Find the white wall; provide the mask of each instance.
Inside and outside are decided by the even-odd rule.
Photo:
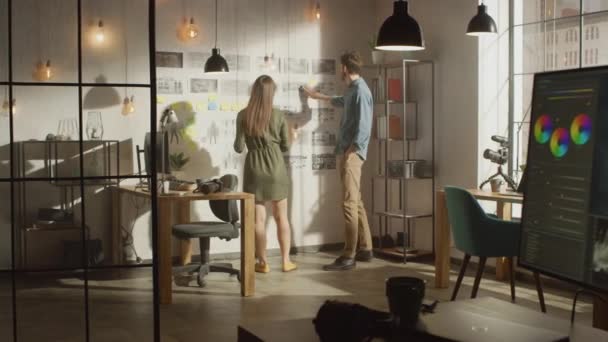
[[[240,54],[251,56],[251,71],[233,71],[226,75],[219,76],[220,92],[217,97],[218,103],[230,105],[227,111],[208,111],[209,94],[191,94],[189,84],[191,78],[206,78],[201,67],[192,65],[191,53],[209,53],[213,45],[214,29],[214,1],[157,0],[157,50],[184,53],[184,68],[157,68],[159,77],[172,77],[182,82],[184,92],[180,95],[158,95],[159,113],[168,106],[175,107],[182,122],[188,125],[186,139],[179,144],[171,144],[171,152],[185,152],[192,160],[184,171],[186,179],[218,177],[226,173],[242,174],[243,157],[233,156],[232,147],[235,112],[247,102],[247,96],[222,91],[224,80],[252,82],[260,73],[255,66],[255,58],[264,56],[264,0],[220,0],[218,45],[224,56]],[[313,0],[268,0],[268,50],[278,57],[311,59],[324,58],[335,59],[339,68],[339,55],[346,50],[366,50],[368,37],[375,29],[375,2],[371,0],[323,1],[321,21],[313,19]],[[83,78],[85,82],[95,82],[103,75],[106,82],[148,83],[147,28],[146,0],[127,1],[117,0],[98,1],[88,0],[84,2]],[[14,71],[16,81],[31,81],[32,68],[38,60],[51,60],[55,73],[54,82],[74,82],[77,78],[75,1],[46,1],[24,0],[15,4]],[[290,216],[293,227],[293,241],[296,246],[317,245],[343,241],[342,217],[340,211],[338,179],[335,171],[312,171],[311,166],[312,153],[331,152],[332,148],[311,147],[311,133],[322,125],[314,118],[300,129],[301,141],[292,147],[291,154],[308,156],[306,167],[291,172]],[[149,130],[149,96],[146,91],[134,89],[116,89],[94,101],[85,100],[85,125],[88,111],[98,111],[102,115],[105,134],[103,138],[121,140],[122,175],[136,172],[135,145],[143,145],[144,134]],[[75,90],[61,88],[51,89],[39,88],[14,88],[19,108],[15,120],[15,141],[43,140],[48,133],[56,133],[58,122],[63,119],[76,119],[78,102]],[[134,233],[134,244],[140,257],[148,260],[151,256],[149,204],[122,197],[123,226]],[[103,238],[107,249],[110,235],[110,200],[108,192],[92,186],[86,190],[88,224],[94,238]],[[27,191],[31,201],[27,215],[34,217],[38,207],[59,207],[59,191],[41,182],[38,189]],[[324,76],[277,73],[271,74],[279,84],[330,81],[335,84],[335,93],[344,91],[338,75]],[[185,14],[194,17],[201,29],[201,36],[192,42],[179,41],[176,34]],[[120,116],[120,102],[125,95],[135,95],[137,112],[127,117]],[[276,103],[282,107],[298,108],[297,93],[279,92]],[[239,251],[239,240],[229,242],[213,241],[212,252],[218,253]],[[106,39],[101,46],[90,39],[99,18],[104,20]],[[212,218],[205,202],[193,206],[193,220]],[[34,158],[27,166],[29,176],[44,172],[43,158]],[[274,223],[269,221],[269,248],[278,248]],[[215,121],[220,130],[217,142],[210,142],[209,129]],[[0,117],[0,128],[7,132],[8,118]],[[0,135],[0,145],[8,144],[8,133]],[[3,226],[2,231],[7,238],[10,226]],[[80,200],[76,201],[75,212],[79,212]],[[8,169],[2,167],[2,175],[8,175]],[[7,77],[1,67],[0,77]],[[124,66],[128,55],[128,69]]]

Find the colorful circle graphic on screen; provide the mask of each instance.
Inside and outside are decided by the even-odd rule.
[[[570,136],[567,129],[563,128],[557,128],[551,137],[550,144],[550,148],[551,152],[555,157],[560,158],[564,156],[567,152],[569,147],[570,141]]]
[[[573,142],[578,145],[583,145],[587,143],[591,137],[592,123],[591,119],[588,115],[584,114],[578,114],[574,119],[571,126],[570,130],[570,134]]]
[[[536,121],[534,129],[534,133],[536,141],[540,144],[545,144],[550,140],[553,129],[553,124],[550,115],[542,115]]]

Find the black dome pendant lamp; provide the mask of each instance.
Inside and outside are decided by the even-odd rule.
[[[387,18],[382,25],[378,35],[376,47],[377,50],[394,51],[411,51],[424,50],[425,46],[422,31],[416,20],[408,14],[408,5],[407,1],[400,0],[394,2],[394,8],[393,15]]]
[[[497,29],[496,24],[492,17],[487,14],[487,8],[483,3],[478,6],[478,12],[471,20],[468,25],[466,34],[471,36],[492,35],[497,33]]]
[[[212,55],[208,59],[205,64],[204,71],[206,73],[224,73],[229,72],[228,64],[224,57],[221,56],[220,51],[217,47],[218,27],[218,0],[216,0],[215,5],[215,46],[212,50]]]

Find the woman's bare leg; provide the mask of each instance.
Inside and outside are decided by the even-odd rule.
[[[284,267],[291,264],[290,256],[291,234],[291,229],[288,218],[287,213],[287,209],[288,203],[287,198],[279,201],[273,201],[272,204],[273,215],[277,226],[278,237],[282,256],[282,260]]]
[[[266,225],[266,210],[265,203],[260,203],[256,202],[255,209],[255,251],[256,257],[259,263],[263,264],[267,264],[267,241],[265,225]]]

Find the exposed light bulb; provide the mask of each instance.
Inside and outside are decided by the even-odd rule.
[[[8,99],[5,99],[2,105],[2,110],[4,114],[4,116],[9,116],[9,103]],[[12,112],[15,116],[17,107],[16,106],[16,99],[13,99],[12,102]]]
[[[128,97],[126,95],[123,101],[123,105],[121,113],[123,116],[127,116],[135,112],[134,100],[134,96]]]
[[[191,39],[198,37],[199,33],[199,29],[198,25],[195,24],[194,19],[195,18],[191,17],[187,25],[186,32],[188,38]]]
[[[33,74],[33,78],[38,81],[47,81],[51,79],[54,75],[50,60],[47,60],[46,64],[41,61],[37,63]]]
[[[320,20],[321,16],[321,7],[320,0],[317,0],[315,8],[315,16],[317,20]]]
[[[276,69],[275,56],[273,52],[269,57],[267,54],[264,57],[264,65],[267,70],[275,71]]]
[[[105,40],[105,33],[104,24],[102,20],[99,20],[97,27],[94,34],[95,41],[100,44],[102,44]]]
[[[52,78],[53,74],[52,68],[51,67],[51,63],[48,59],[44,69],[44,77],[46,80],[50,80]]]

